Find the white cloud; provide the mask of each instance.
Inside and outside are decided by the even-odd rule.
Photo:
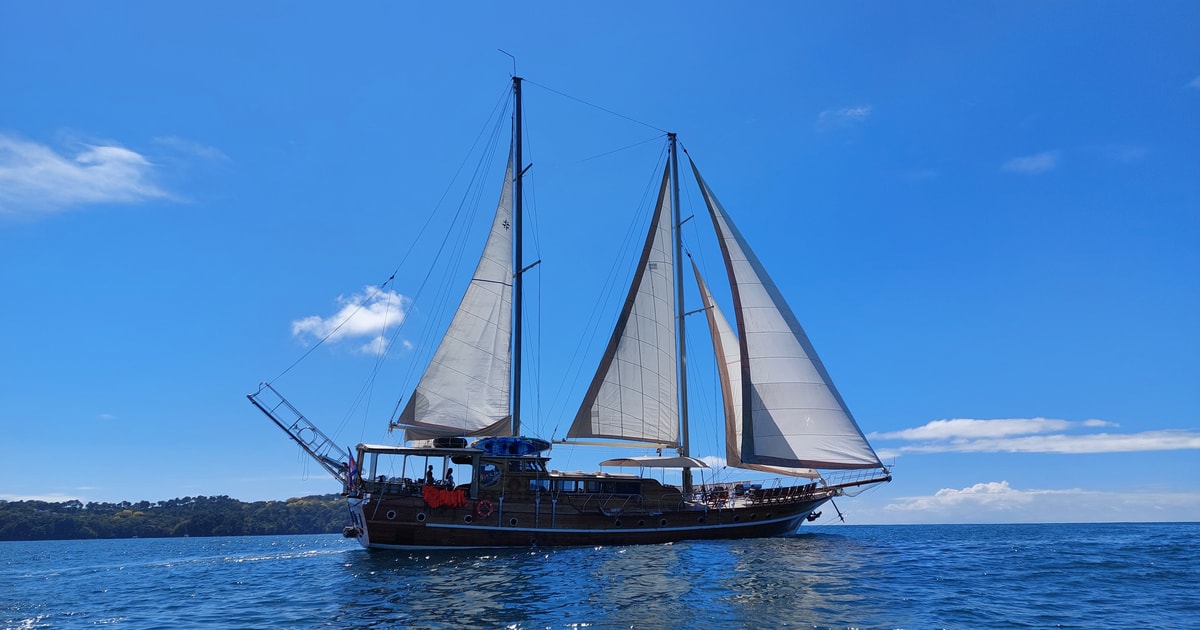
[[[1011,435],[1022,435],[1065,430],[1073,424],[1069,421],[1043,418],[1031,419],[992,419],[988,420],[970,419],[947,419],[932,421],[920,427],[885,433],[873,433],[871,437],[908,440],[995,437]]]
[[[0,134],[0,215],[37,215],[83,205],[101,203],[131,203],[171,197],[154,182],[154,165],[139,153],[113,144],[85,144],[73,153],[61,153],[47,146]]]
[[[880,448],[879,455],[884,458],[891,458],[907,453],[968,452],[1051,453],[1067,454],[1133,452],[1200,449],[1200,432],[1188,430],[1161,430],[1127,434],[1113,433],[1086,433],[1088,429],[1116,427],[1115,423],[1097,419],[1075,422],[1057,419],[1034,418],[1030,419],[995,419],[989,420],[967,419],[937,420],[915,428],[883,433],[872,433],[867,437],[880,440],[903,440],[914,444]]]
[[[1200,89],[1200,76],[1196,76],[1198,77],[1193,78],[1190,82],[1186,84],[1186,88],[1187,87],[1195,89]]]
[[[116,416],[110,413],[102,413],[97,417],[103,421],[111,421],[116,419]]]
[[[826,109],[819,114],[816,125],[819,130],[826,130],[858,124],[866,120],[872,112],[872,107],[868,105],[861,105],[832,109]]]
[[[1050,171],[1057,166],[1059,159],[1059,153],[1056,151],[1047,151],[1033,155],[1013,158],[1006,162],[1001,169],[1005,171],[1026,174],[1039,174]]]
[[[961,489],[943,488],[930,495],[900,497],[888,502],[876,513],[870,517],[873,522],[966,523],[999,522],[1085,522],[1108,521],[1168,521],[1195,520],[1200,514],[1200,494],[1146,490],[1131,492],[1092,491],[1077,488],[1061,489],[1015,489],[1006,481],[979,483]]]
[[[387,350],[388,342],[384,336],[387,330],[402,323],[406,315],[410,299],[392,291],[385,291],[375,287],[366,287],[363,293],[347,297],[339,296],[337,301],[341,306],[338,312],[328,317],[314,315],[292,322],[293,336],[309,341],[338,341],[343,339],[369,337],[368,341],[358,345],[358,351],[367,354],[381,354]]]

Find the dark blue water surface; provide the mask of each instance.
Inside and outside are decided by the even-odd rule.
[[[1200,524],[1156,524],[868,526],[808,526],[792,537],[744,541],[696,542],[652,546],[423,553],[368,552],[337,535],[0,543],[0,628],[115,626],[143,628],[209,627],[620,628],[803,628],[1200,627]]]

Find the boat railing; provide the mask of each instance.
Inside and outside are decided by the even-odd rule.
[[[374,480],[364,480],[363,484],[363,488],[365,492],[381,495],[396,496],[407,496],[419,494],[421,485],[410,479],[395,477],[390,478],[382,476]]]
[[[563,492],[554,493],[554,497],[559,500],[564,500],[580,512],[597,510],[604,514],[616,514],[631,509],[641,509],[643,504],[641,495],[631,494],[598,493],[592,492]]]
[[[891,478],[890,470],[883,468],[869,469],[837,471],[833,473],[828,473],[824,475],[825,486],[836,491],[840,494],[842,489],[884,482],[890,482]]]
[[[771,480],[727,482],[701,485],[694,500],[716,509],[745,504],[755,505],[794,502],[810,498],[819,492],[820,486],[815,482],[803,484],[785,485],[780,478]]]

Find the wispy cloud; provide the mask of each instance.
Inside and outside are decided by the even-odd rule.
[[[1131,452],[1200,449],[1200,432],[1188,430],[1162,430],[1131,433],[1088,432],[1092,430],[1116,427],[1115,423],[1094,419],[1078,422],[1056,419],[1035,418],[1031,419],[993,419],[989,420],[967,419],[937,420],[915,428],[883,433],[872,433],[869,437],[883,441],[898,440],[913,443],[879,449],[880,457],[890,458],[905,454],[956,452],[1058,453],[1063,454]]]
[[[943,488],[930,495],[900,497],[887,503],[873,520],[880,522],[963,523],[998,522],[1064,522],[1125,521],[1163,521],[1194,520],[1200,512],[1200,494],[1159,491],[1143,488],[1136,492],[1091,491],[1078,488],[1060,489],[1021,489],[1012,487],[1007,481],[978,483],[964,488]]]
[[[1186,84],[1186,87],[1200,90],[1200,74]]]
[[[818,130],[829,130],[859,124],[871,116],[872,108],[869,104],[823,110],[818,116],[816,124]]]
[[[1102,158],[1111,163],[1120,164],[1130,164],[1142,161],[1146,158],[1149,153],[1148,149],[1144,147],[1135,145],[1114,144],[1100,147],[1099,151]]]
[[[223,152],[220,149],[175,136],[163,136],[154,138],[154,142],[160,145],[178,152],[191,155],[209,160],[220,161],[228,161],[229,157]]]
[[[45,494],[32,494],[28,495],[14,494],[0,494],[0,500],[5,501],[41,501],[51,503],[59,503],[74,500],[82,500],[80,496],[57,493],[49,493]]]
[[[389,348],[385,334],[387,330],[403,322],[410,304],[410,299],[392,291],[385,291],[375,287],[366,287],[362,293],[349,296],[339,296],[337,300],[341,306],[335,314],[325,317],[315,315],[291,322],[293,336],[306,341],[333,341],[368,338],[357,346],[357,351],[366,354],[381,355]]]
[[[72,150],[61,152],[48,146],[0,134],[0,215],[34,216],[89,204],[108,203],[130,203],[171,197],[169,193],[155,183],[155,166],[141,154],[114,144],[83,144]]]
[[[1025,174],[1039,174],[1047,172],[1057,167],[1059,160],[1059,151],[1047,151],[1038,154],[1013,158],[1009,160],[1001,167],[1003,171]]]

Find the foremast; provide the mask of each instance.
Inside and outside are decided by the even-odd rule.
[[[512,428],[510,433],[514,436],[520,435],[520,423],[522,356],[522,338],[523,268],[522,228],[523,224],[523,178],[524,172],[522,152],[522,120],[521,77],[513,75],[514,117],[512,128],[513,132],[513,160],[512,171],[514,233],[513,238],[513,254],[514,266],[513,289],[512,373],[511,418]]]

